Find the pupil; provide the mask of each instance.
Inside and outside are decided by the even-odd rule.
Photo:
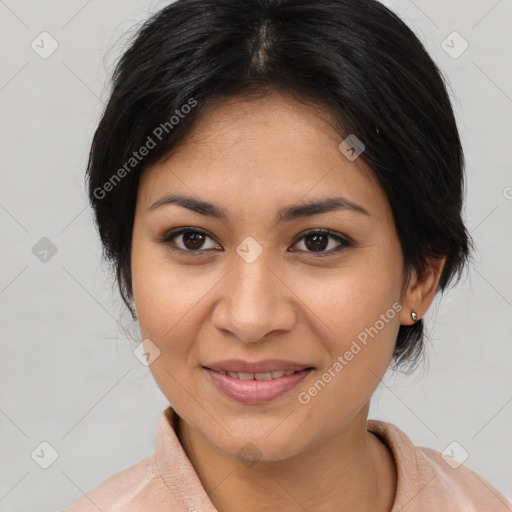
[[[326,248],[328,244],[328,239],[327,235],[323,234],[316,234],[312,235],[308,235],[305,239],[305,244],[309,251],[311,249],[321,250]],[[312,240],[312,243],[308,243],[308,240]]]
[[[202,245],[204,241],[203,239],[204,237],[205,236],[200,233],[195,233],[191,232],[193,233],[185,234],[183,235],[184,243],[185,247],[190,250],[199,249]]]

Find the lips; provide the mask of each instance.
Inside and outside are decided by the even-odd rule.
[[[315,369],[313,367],[296,362],[280,360],[268,360],[255,363],[238,360],[231,360],[227,361],[221,361],[203,366],[215,387],[228,397],[244,404],[260,404],[273,401],[293,389]]]

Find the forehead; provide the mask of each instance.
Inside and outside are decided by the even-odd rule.
[[[279,203],[339,193],[354,201],[368,205],[368,209],[386,209],[386,201],[372,172],[360,158],[351,162],[338,148],[343,139],[334,119],[324,107],[314,105],[309,106],[277,93],[271,93],[265,97],[251,100],[236,98],[222,100],[207,109],[187,136],[173,152],[172,156],[146,170],[139,185],[139,199],[147,205],[168,190],[218,198],[227,203],[239,202],[250,207]]]

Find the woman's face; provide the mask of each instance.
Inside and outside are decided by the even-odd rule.
[[[400,323],[410,324],[410,310],[400,305],[403,270],[402,254],[389,204],[361,159],[351,160],[338,148],[342,141],[320,113],[276,94],[248,102],[225,100],[209,110],[186,141],[167,161],[149,168],[140,180],[133,233],[132,258],[133,297],[142,335],[150,356],[150,368],[160,388],[181,418],[220,451],[235,457],[243,447],[255,445],[261,459],[278,460],[296,455],[355,424],[365,425],[368,402],[391,360]],[[223,376],[222,370],[244,369],[221,361],[238,360],[251,365],[277,359],[257,375]],[[355,207],[335,207],[322,212],[317,208],[295,210],[299,205],[342,197]],[[161,200],[171,195],[190,198],[189,207]],[[308,369],[292,375],[268,374],[291,367]],[[185,227],[187,232],[163,240],[168,232]],[[193,212],[193,201],[212,204]],[[328,229],[332,235],[308,233]],[[202,237],[189,231],[200,230]],[[206,368],[217,367],[218,373]]]

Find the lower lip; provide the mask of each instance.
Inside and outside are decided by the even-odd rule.
[[[208,368],[204,368],[209,375],[216,387],[226,395],[241,403],[250,404],[257,404],[271,401],[281,396],[292,389],[310,373],[313,369],[305,369],[290,375],[268,380],[242,380],[221,374]]]

